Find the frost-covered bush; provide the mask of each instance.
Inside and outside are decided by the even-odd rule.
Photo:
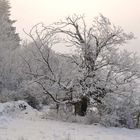
[[[49,110],[47,107],[47,112],[44,113],[43,118],[49,118],[58,120],[67,121],[73,116],[73,114],[72,110],[68,109],[69,108],[65,105],[67,104],[63,104],[59,105],[59,108],[57,104],[53,104],[49,106]]]
[[[107,97],[106,97],[103,103],[104,104],[101,110],[100,109],[101,117],[101,121],[100,123],[107,127],[113,126],[114,127],[118,127],[135,128],[136,126],[136,118],[135,120],[136,115],[135,115],[137,111],[137,106],[132,96],[125,96],[121,97],[113,96],[109,96]]]
[[[122,117],[120,112],[119,111],[120,114],[117,114],[115,111],[114,113],[103,116],[102,115],[101,124],[102,124],[107,127],[122,127],[131,128],[135,128],[135,124],[133,118],[133,116],[129,116],[128,114],[122,113]]]
[[[5,116],[13,118],[25,118],[23,117],[28,118],[32,118],[37,116],[38,112],[34,109],[28,104],[24,101],[10,101],[12,102],[0,103],[0,117],[5,117]]]
[[[90,124],[99,123],[100,121],[100,116],[97,109],[95,108],[94,110],[94,108],[91,110],[92,109],[88,110],[88,111],[85,117],[85,122],[86,124]]]
[[[20,99],[20,93],[19,95],[16,91],[8,90],[7,88],[3,88],[0,94],[0,101],[1,103],[11,101],[15,101]]]
[[[71,107],[71,110],[70,108],[68,109],[65,104],[61,104],[63,105],[60,105],[59,109],[57,111],[57,107],[56,105],[52,105],[44,107],[43,108],[42,113],[43,111],[42,118],[43,119],[49,119],[47,118],[51,119],[63,121],[77,123],[85,123],[86,121],[86,117],[79,116],[77,115],[75,116],[74,112]]]
[[[75,123],[86,123],[87,125],[85,118],[86,117],[76,115],[76,116],[72,113],[71,112],[67,113],[64,113],[66,112],[62,110],[58,111],[58,114],[56,109],[50,109],[50,111],[49,112],[44,114],[42,118],[44,119],[48,119],[47,118],[61,121]]]
[[[22,83],[22,87],[18,90],[16,95],[15,96],[17,100],[22,100],[26,101],[29,105],[36,109],[40,109],[41,107],[41,105],[43,101],[44,100],[46,99],[46,95],[43,94],[42,91],[38,85],[32,81],[28,80],[29,81],[23,81]]]

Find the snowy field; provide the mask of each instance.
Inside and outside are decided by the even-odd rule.
[[[27,108],[24,110],[17,109],[13,110],[13,106],[15,108],[19,105],[20,101],[17,106],[17,103],[13,105],[12,106],[10,102],[5,105],[0,104],[0,115],[1,113],[0,120],[0,140],[140,140],[140,130],[132,130],[124,128],[106,128],[99,125],[86,125],[73,123],[61,122],[47,119],[47,120],[40,119],[39,116],[36,111],[31,108],[27,105]],[[8,116],[8,112],[10,112],[10,116]],[[16,115],[11,115],[14,114]]]

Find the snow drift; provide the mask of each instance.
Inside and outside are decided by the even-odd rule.
[[[3,117],[7,118],[5,117],[12,118],[24,118],[33,119],[38,116],[39,112],[38,111],[34,109],[24,101],[20,101],[22,100],[18,101],[13,101],[4,103],[0,103],[0,118],[5,118]]]

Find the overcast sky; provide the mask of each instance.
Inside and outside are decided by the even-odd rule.
[[[105,16],[109,18],[115,25],[119,25],[120,26],[127,32],[133,32],[135,35],[136,39],[132,41],[127,44],[128,48],[137,52],[138,52],[140,56],[140,0],[11,0],[11,8],[12,6],[11,13],[12,14],[11,18],[17,20],[16,24],[14,25],[17,27],[17,31],[23,39],[25,36],[23,32],[23,28],[28,31],[32,26],[40,22],[44,22],[46,25],[64,18],[65,17],[69,15],[71,15],[75,13],[78,14],[83,14],[87,17],[87,21],[90,23],[94,17],[99,15],[99,13],[101,13]]]

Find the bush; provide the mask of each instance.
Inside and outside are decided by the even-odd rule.
[[[57,104],[54,104],[49,107],[49,111],[44,114],[43,118],[49,118],[57,120],[68,121],[69,117],[70,119],[71,117],[73,114],[74,113],[66,109],[66,105],[65,104],[61,105],[59,105],[59,109],[57,109]]]
[[[135,128],[135,123],[132,117],[130,116],[125,116],[121,115],[123,116],[118,115],[115,113],[111,114],[105,116],[102,116],[101,122],[100,123],[105,126],[108,127],[123,127],[131,129]]]
[[[60,106],[58,111],[56,105],[52,104],[54,105],[49,106],[49,109],[48,106],[46,110],[45,108],[46,112],[45,110],[42,116],[42,119],[49,119],[47,118],[51,119],[63,121],[69,122],[73,122],[84,123],[85,117],[77,116],[79,115],[75,116],[74,114],[74,110],[73,112],[72,106],[68,109],[65,104],[61,105]]]
[[[100,122],[100,115],[97,113],[99,112],[91,111],[86,113],[88,114],[85,116],[85,123],[88,124],[95,124]]]
[[[131,128],[131,129],[136,127],[135,114],[137,111],[137,106],[133,98],[131,97],[123,97],[119,98],[111,97],[112,96],[108,97],[104,100],[103,104],[103,108],[101,109],[100,107],[101,117],[101,121],[100,123],[107,127],[122,127]]]

